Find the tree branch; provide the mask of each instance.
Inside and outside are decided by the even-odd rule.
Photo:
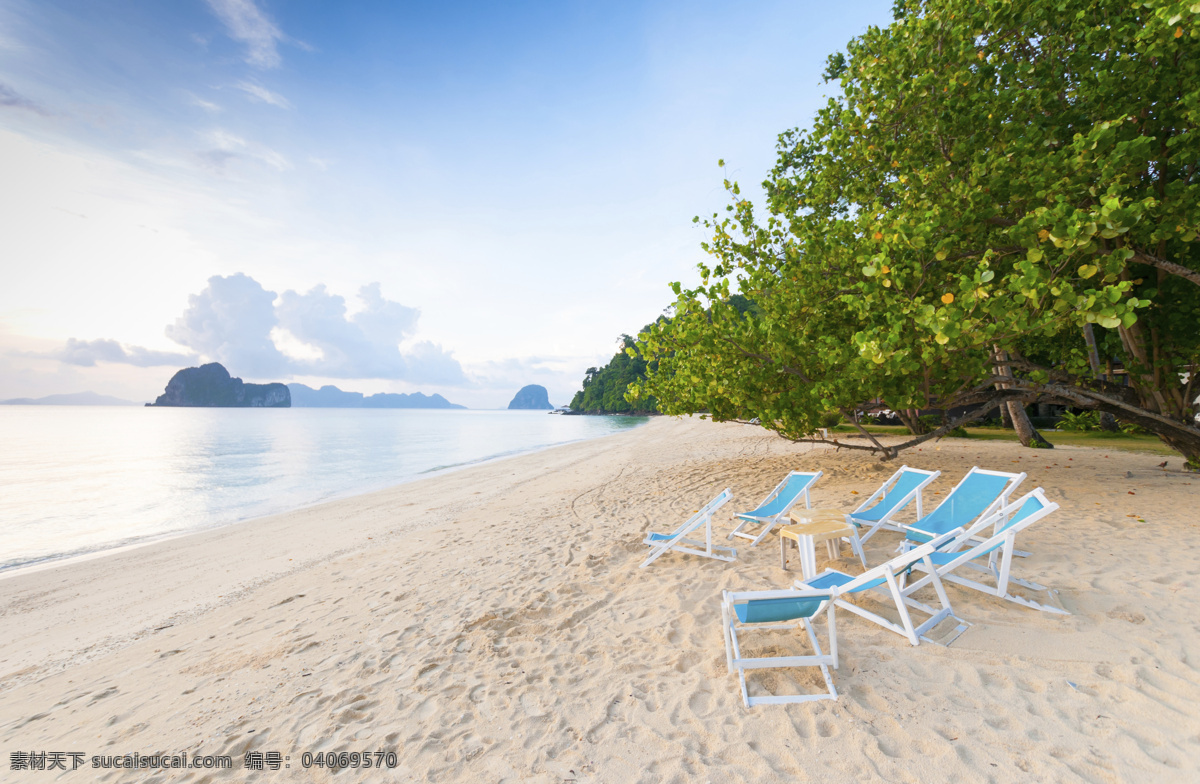
[[[1151,266],[1177,276],[1182,277],[1200,286],[1200,272],[1191,269],[1182,265],[1136,250],[1132,260],[1141,263]]]
[[[857,419],[851,415],[846,407],[841,407],[839,410],[846,419],[851,422],[854,426],[863,436],[867,438],[885,454],[885,460],[895,456],[895,452],[891,452],[888,448],[883,446],[876,438],[865,429]]]

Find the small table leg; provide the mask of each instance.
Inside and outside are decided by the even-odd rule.
[[[787,537],[783,536],[780,536],[780,558],[781,568],[785,571],[787,570],[786,559],[786,545]]]
[[[812,580],[816,575],[815,542],[811,536],[801,535],[797,541],[797,545],[800,552],[800,557],[803,576],[805,580]]]

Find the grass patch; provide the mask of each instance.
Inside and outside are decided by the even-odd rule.
[[[1114,434],[1102,431],[1075,432],[1038,431],[1053,444],[1139,452],[1179,457],[1177,453],[1153,435],[1136,435]],[[968,438],[983,440],[1019,441],[1015,431],[996,428],[967,427]],[[864,429],[873,434],[906,436],[909,430],[903,426],[866,425]],[[858,430],[852,425],[842,424],[830,430],[835,433],[858,434]]]
[[[909,431],[906,427],[902,426],[866,425],[863,428],[868,432],[873,434],[890,435],[908,435]],[[855,426],[847,424],[842,424],[830,429],[833,433],[846,433],[859,434],[859,430]]]
[[[1082,432],[1070,432],[1038,431],[1053,444],[1149,453],[1161,455],[1180,456],[1155,436],[1151,435],[1116,435],[1102,431]],[[970,437],[985,440],[999,440],[1018,441],[1015,431],[982,428],[966,428]]]

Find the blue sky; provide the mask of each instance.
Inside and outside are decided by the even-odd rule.
[[[502,407],[524,383],[543,383],[556,403],[568,402],[587,367],[607,361],[620,333],[636,331],[670,304],[669,281],[693,281],[705,234],[690,219],[722,208],[720,157],[743,186],[761,182],[770,166],[777,133],[807,123],[829,90],[819,79],[825,57],[871,25],[890,21],[890,3],[371,3],[198,0],[143,2],[0,0],[0,247],[5,285],[0,288],[0,398],[90,390],[139,400],[153,398],[178,366],[216,359],[247,380],[296,380],[363,391],[435,391],[471,407]]]

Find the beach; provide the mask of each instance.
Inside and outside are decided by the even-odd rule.
[[[1200,476],[1179,472],[1182,460],[1141,453],[1066,447],[1040,452],[1007,442],[947,438],[883,463],[867,453],[790,443],[756,427],[660,417],[637,429],[458,470],[392,488],[81,561],[0,578],[0,746],[8,766],[12,752],[83,752],[87,770],[14,773],[18,780],[186,781],[301,780],[672,782],[863,781],[1185,781],[1200,778],[1200,564]],[[726,486],[735,496],[714,523],[724,545],[733,512],[754,507],[789,470],[824,470],[812,503],[851,510],[902,463],[943,472],[924,497],[928,511],[972,466],[1029,473],[1020,492],[1040,486],[1062,507],[1019,537],[1013,574],[1051,586],[1068,616],[1053,616],[949,585],[956,613],[973,625],[949,647],[909,642],[847,613],[839,613],[838,701],[746,708],[726,667],[720,619],[720,591],[788,587],[799,571],[782,572],[774,533],[755,548],[738,539],[738,559],[730,564],[672,553],[641,570],[646,531],[670,531]],[[90,770],[92,755],[177,753],[231,755],[234,770]],[[302,766],[303,754],[394,751],[396,767],[385,773]],[[866,544],[872,566],[891,556],[900,535],[882,532]],[[246,752],[279,752],[288,768],[245,771]],[[861,570],[846,548],[836,567]],[[796,679],[819,689],[814,670]]]

